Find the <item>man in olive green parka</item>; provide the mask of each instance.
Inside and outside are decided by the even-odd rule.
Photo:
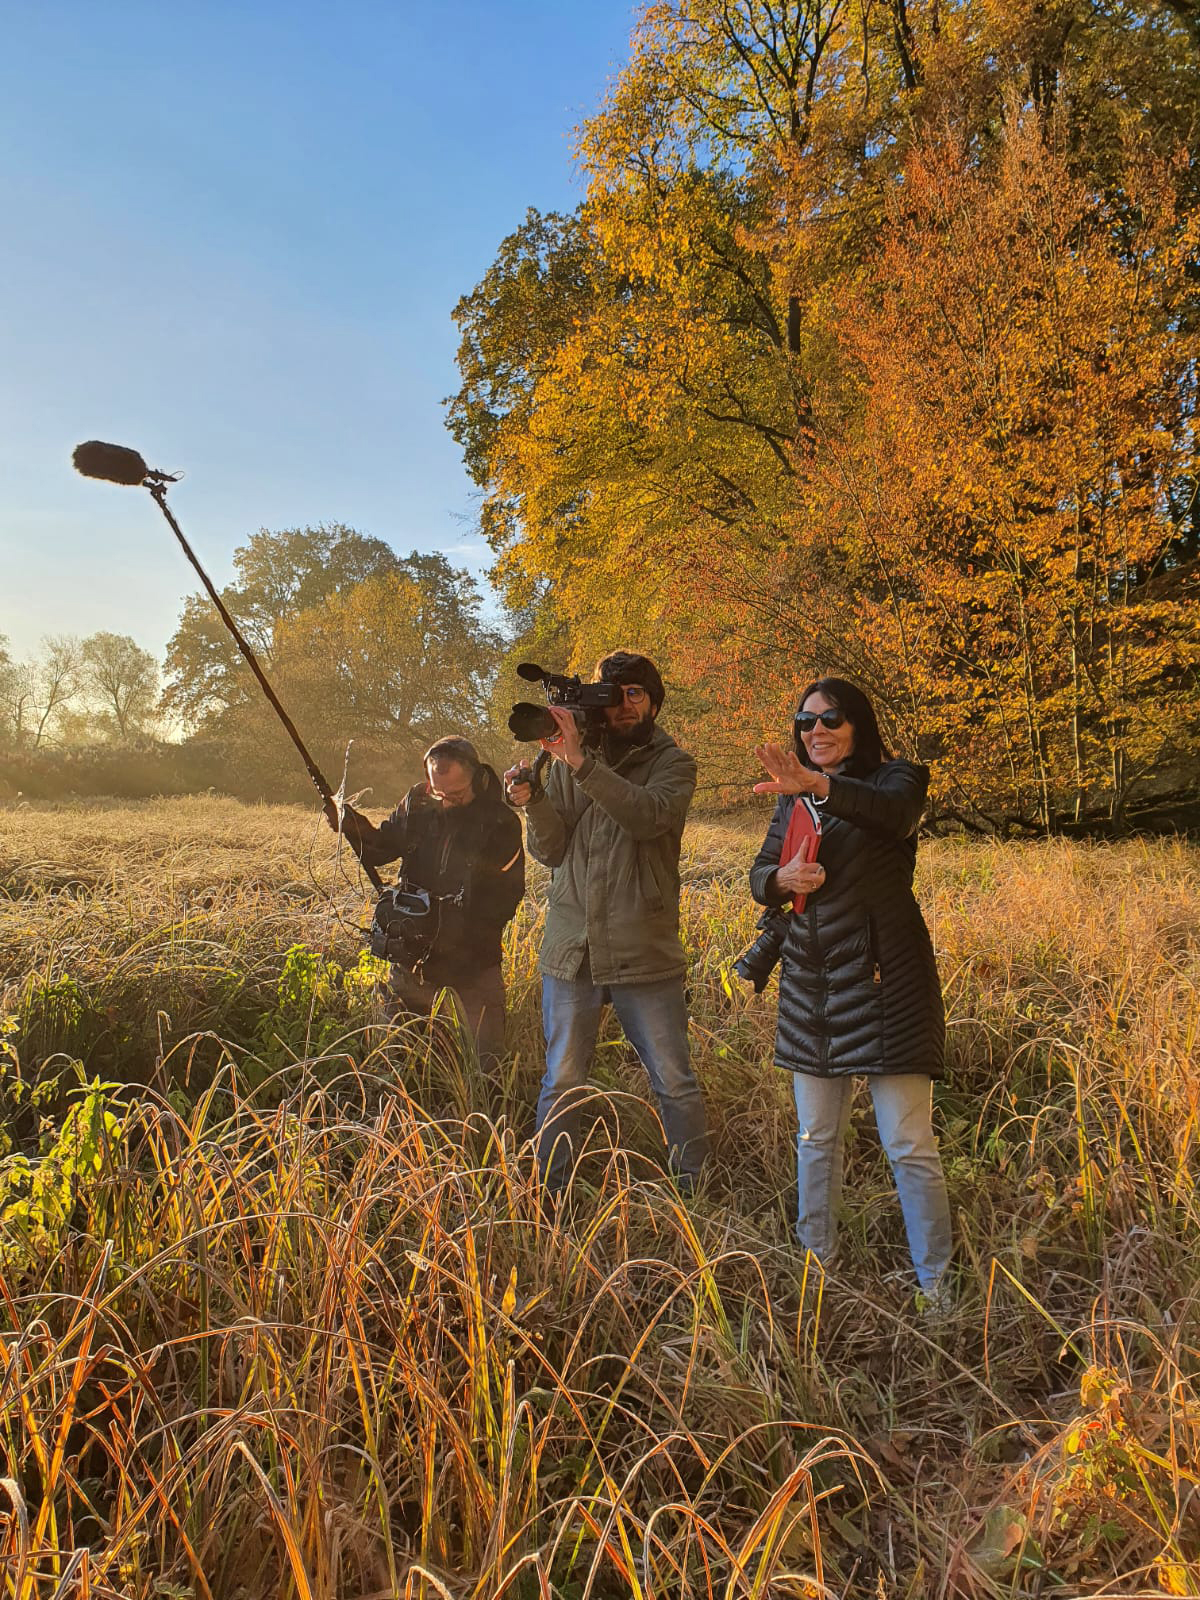
[[[682,831],[696,781],[696,762],[656,725],[665,692],[655,665],[643,655],[619,650],[600,661],[594,680],[623,686],[623,702],[599,712],[585,739],[573,714],[551,706],[559,735],[541,743],[552,759],[544,792],[535,792],[519,766],[505,774],[509,800],[526,811],[528,848],[552,873],[540,962],[547,1061],[538,1104],[539,1165],[548,1190],[562,1191],[578,1148],[584,1093],[596,1044],[602,1004],[610,1002],[645,1068],[659,1103],[673,1168],[684,1187],[693,1187],[709,1148],[701,1091],[690,1063],[684,983],[686,963],[679,935],[679,856]]]

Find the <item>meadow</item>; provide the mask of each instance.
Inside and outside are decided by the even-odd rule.
[[[609,1029],[598,1056],[598,1120],[563,1220],[542,1217],[529,1140],[541,1055],[536,965],[543,883],[539,875],[509,936],[510,1057],[484,1081],[448,1019],[384,1027],[358,933],[369,902],[314,810],[195,798],[121,806],[29,807],[0,816],[0,1206],[0,1405],[6,1460],[0,1483],[3,1594],[19,1597],[255,1597],[648,1600],[1200,1594],[1200,852],[1183,842],[926,842],[918,878],[947,993],[950,1051],[936,1103],[958,1237],[954,1310],[934,1318],[916,1302],[890,1178],[862,1095],[851,1127],[842,1256],[826,1276],[794,1244],[790,1084],[770,1066],[774,987],[755,999],[728,971],[754,926],[744,878],[759,823],[693,825],[685,843],[683,916],[692,969],[693,1046],[713,1125],[717,1159],[701,1193],[685,1201],[660,1170],[658,1126],[630,1049]]]

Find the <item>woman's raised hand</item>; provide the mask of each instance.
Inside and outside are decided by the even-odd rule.
[[[777,795],[806,793],[812,791],[814,774],[802,764],[796,754],[776,742],[755,747],[755,755],[771,775],[772,781],[765,781],[755,784],[753,792]]]

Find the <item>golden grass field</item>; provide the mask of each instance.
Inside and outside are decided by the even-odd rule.
[[[926,843],[918,885],[940,958],[950,1023],[950,1066],[937,1113],[959,1237],[955,1310],[933,1321],[916,1306],[891,1182],[862,1097],[851,1129],[843,1257],[825,1280],[793,1244],[790,1085],[770,1065],[774,991],[748,998],[726,969],[754,926],[744,873],[758,840],[753,828],[697,824],[686,841],[684,921],[693,970],[694,1047],[718,1152],[705,1190],[683,1202],[657,1166],[657,1126],[628,1046],[607,1034],[595,1079],[608,1095],[566,1222],[542,1220],[528,1141],[540,1064],[536,960],[541,879],[509,935],[511,1057],[489,1082],[462,1058],[448,1024],[383,1028],[356,937],[366,900],[316,812],[203,798],[110,807],[21,809],[0,815],[0,1082],[8,1153],[0,1167],[4,1594],[19,1597],[476,1597],[667,1600],[1200,1594],[1200,1152],[1199,853],[1184,843]]]

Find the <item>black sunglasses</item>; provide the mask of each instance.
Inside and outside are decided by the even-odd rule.
[[[834,708],[817,712],[798,711],[794,719],[794,725],[800,733],[811,733],[819,720],[828,730],[834,730],[843,726],[847,720],[845,713],[840,709]]]

